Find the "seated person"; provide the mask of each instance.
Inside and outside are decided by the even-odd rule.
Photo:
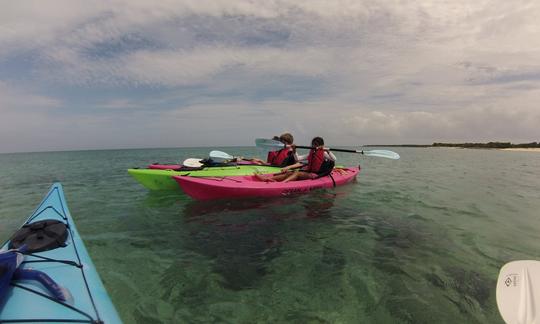
[[[307,155],[299,157],[297,163],[286,166],[282,169],[282,172],[271,177],[266,177],[259,174],[254,175],[260,180],[265,181],[280,181],[284,182],[311,179],[315,179],[330,174],[334,167],[336,158],[328,149],[324,147],[324,140],[320,137],[315,137],[312,141],[311,146],[313,147]],[[293,169],[302,167],[300,168],[302,169],[290,171]]]
[[[268,165],[272,166],[283,167],[297,163],[296,149],[293,143],[294,139],[290,133],[284,133],[277,139],[281,142],[286,145],[284,148],[278,151],[273,151],[269,152],[267,157],[267,161],[265,162],[259,159],[251,159],[254,163],[262,165]],[[272,138],[276,141],[276,137]]]

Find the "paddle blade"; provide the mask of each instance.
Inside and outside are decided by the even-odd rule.
[[[367,156],[379,157],[393,159],[399,159],[400,157],[398,153],[392,151],[386,150],[370,150],[368,151],[363,151],[363,154]]]
[[[265,139],[259,138],[255,140],[255,142],[256,146],[262,148],[266,149],[270,151],[277,151],[282,149],[286,146],[282,142],[270,139]]]
[[[182,164],[183,166],[197,168],[203,166],[202,162],[201,164],[201,159],[193,158],[189,158],[185,160],[184,160]]]
[[[214,150],[215,151],[211,151],[209,154],[210,159],[216,162],[225,162],[226,160],[230,160],[234,158],[234,157],[225,152]]]
[[[506,323],[536,323],[540,313],[540,261],[526,260],[516,261],[508,263],[501,268],[497,281],[496,298],[499,311],[502,317]]]

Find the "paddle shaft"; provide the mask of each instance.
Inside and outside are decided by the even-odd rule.
[[[325,150],[341,152],[352,153],[359,153],[366,156],[380,157],[392,159],[400,159],[399,154],[391,151],[383,150],[366,150],[368,151],[361,150],[343,149],[325,148]],[[269,148],[272,150],[277,150],[282,149],[289,146],[278,141],[265,139],[256,139],[255,142],[257,147],[264,147]],[[312,149],[315,147],[307,146],[294,146],[298,148],[308,149]]]
[[[331,151],[342,152],[355,153],[359,153],[363,154],[363,151],[353,150],[347,149],[343,149],[325,148]],[[296,148],[308,149],[312,149],[316,147],[306,146],[298,146],[297,144]]]

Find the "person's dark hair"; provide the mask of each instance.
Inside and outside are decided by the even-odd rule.
[[[289,144],[289,145],[293,144],[294,140],[293,136],[289,133],[284,133],[279,137],[280,141],[284,143],[285,144]]]
[[[315,147],[322,146],[324,145],[324,141],[322,137],[315,137],[314,139],[313,137],[311,144]]]

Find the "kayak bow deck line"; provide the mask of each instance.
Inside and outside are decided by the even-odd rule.
[[[61,184],[55,183],[37,208],[23,225],[1,248],[3,254],[21,253],[24,257],[6,289],[4,297],[0,304],[0,322],[11,322],[24,323],[47,322],[61,323],[66,322],[89,323],[122,323],[106,291],[76,228],[67,206]]]
[[[261,197],[273,197],[286,196],[303,193],[318,189],[329,188],[346,184],[354,180],[360,169],[359,167],[350,168],[334,169],[330,175],[321,177],[316,179],[302,180],[286,182],[272,182],[262,181],[253,176],[240,176],[197,178],[186,176],[175,176],[173,177],[186,194],[196,199],[201,200],[228,198]]]

